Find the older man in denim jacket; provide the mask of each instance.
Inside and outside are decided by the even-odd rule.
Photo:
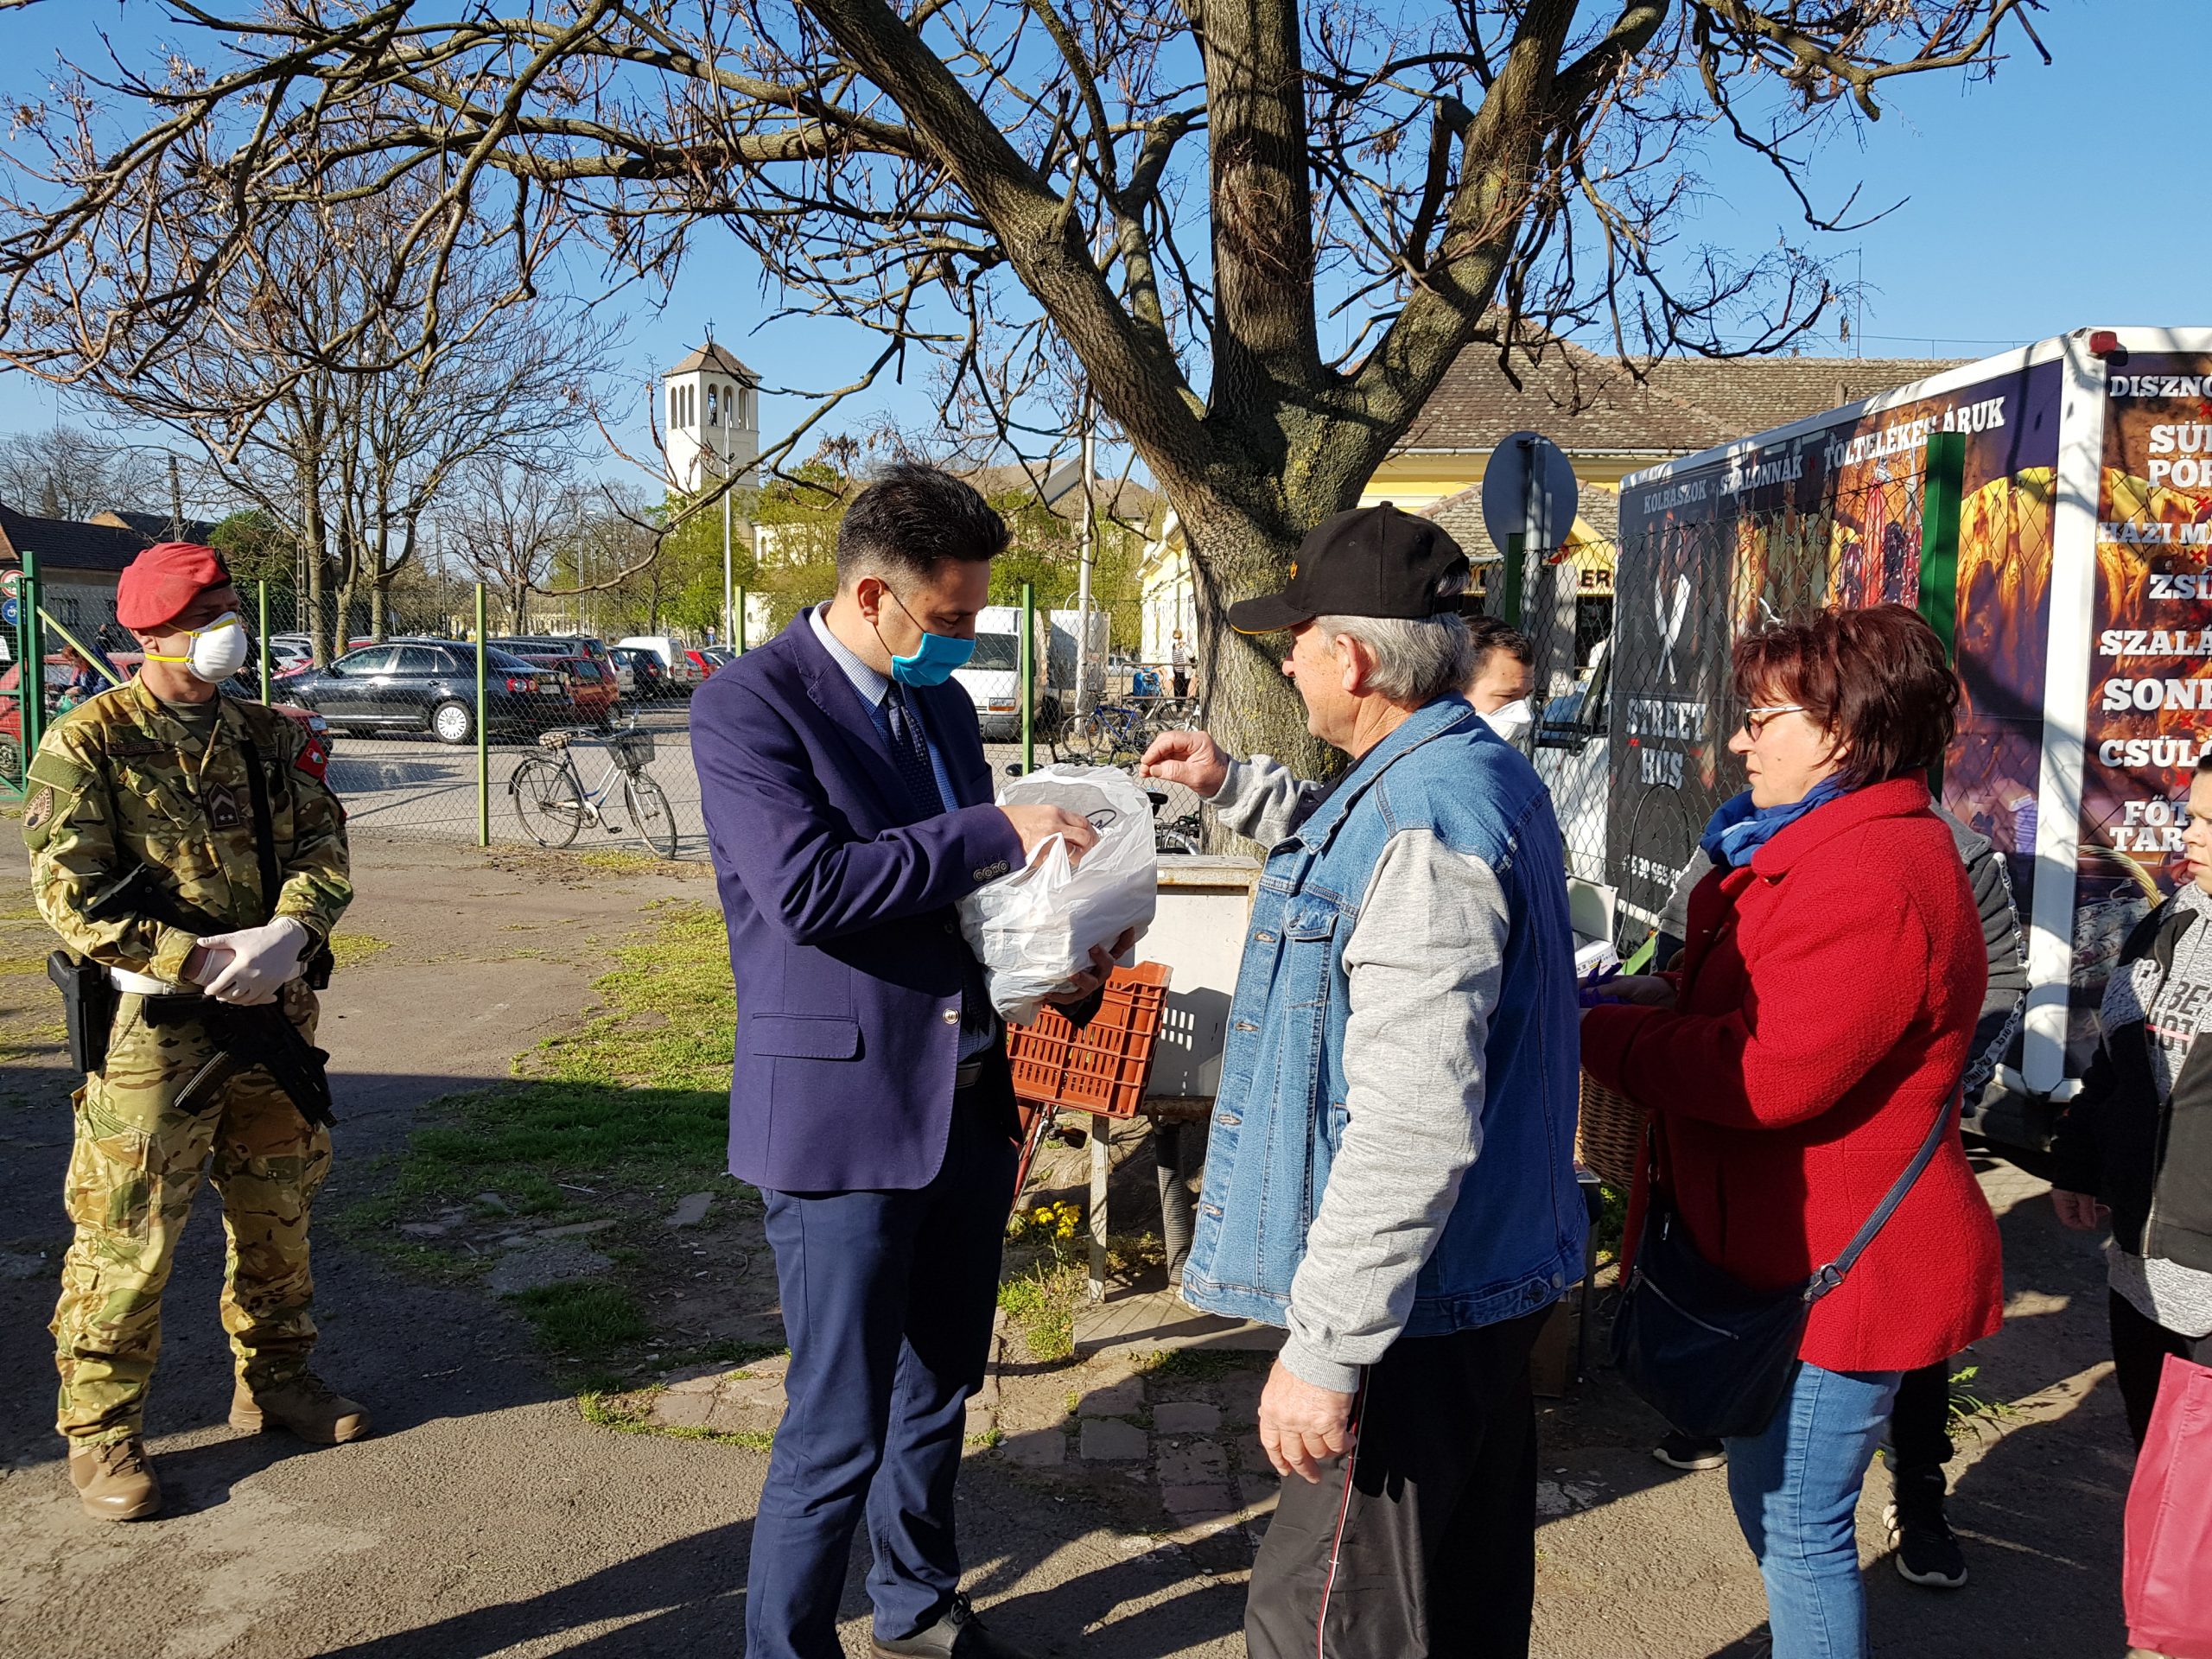
[[[1351,756],[1350,769],[1326,786],[1300,781],[1263,755],[1238,762],[1200,733],[1168,734],[1152,745],[1145,766],[1210,798],[1225,824],[1270,848],[1246,935],[1185,1297],[1205,1309],[1287,1325],[1290,1334],[1261,1400],[1261,1440],[1286,1485],[1253,1573],[1245,1623],[1254,1659],[1527,1655],[1533,1599],[1536,1445],[1528,1359],[1541,1317],[1580,1270],[1586,1220],[1571,1167],[1578,1080],[1577,998],[1560,836],[1548,795],[1526,760],[1494,735],[1460,695],[1471,653],[1459,610],[1468,562],[1441,529],[1386,505],[1337,516],[1306,539],[1286,591],[1231,607],[1234,627],[1293,636],[1283,671],[1295,681],[1313,734]]]

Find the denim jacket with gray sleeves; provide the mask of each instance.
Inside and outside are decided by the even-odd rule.
[[[1185,1295],[1202,1308],[1289,1325],[1284,1363],[1310,1382],[1346,1392],[1398,1335],[1434,1335],[1496,1322],[1547,1306],[1580,1271],[1586,1224],[1572,1167],[1579,1077],[1578,1009],[1560,836],[1548,797],[1529,765],[1454,695],[1424,706],[1367,753],[1296,832],[1286,833],[1293,810],[1311,788],[1264,759],[1235,766],[1214,802],[1228,826],[1272,844],[1244,941]]]

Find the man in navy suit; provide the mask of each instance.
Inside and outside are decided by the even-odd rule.
[[[790,1349],[787,1401],[753,1535],[746,1618],[748,1659],[835,1659],[835,1618],[854,1532],[865,1517],[875,1561],[868,1579],[877,1655],[945,1659],[1020,1659],[1017,1650],[987,1630],[960,1592],[952,1508],[968,1398],[982,1382],[1015,1160],[1016,1113],[1001,1031],[956,919],[955,901],[1020,866],[1055,835],[1078,854],[1096,840],[1084,819],[1054,807],[995,804],[973,702],[949,675],[968,658],[1007,525],[972,487],[939,470],[901,464],[855,499],[838,531],[836,595],[703,683],[693,699],[693,751],[729,936],[738,1005],[729,1143],[731,1173],[762,1188]],[[1067,987],[1067,1001],[1093,996],[1122,938]]]

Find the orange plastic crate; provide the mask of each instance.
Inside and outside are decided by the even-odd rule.
[[[1123,1117],[1136,1116],[1149,1074],[1162,1022],[1170,969],[1164,963],[1141,963],[1131,968],[1116,968],[1109,977],[1099,1011],[1079,1033],[1057,1007],[1046,1004],[1033,1024],[1009,1026],[1009,1047],[1016,1096],[1038,1104]]]

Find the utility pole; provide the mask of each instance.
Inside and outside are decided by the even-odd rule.
[[[1080,463],[1082,470],[1083,518],[1079,532],[1076,709],[1078,715],[1089,712],[1091,681],[1088,670],[1091,653],[1091,613],[1094,547],[1095,501],[1093,493],[1095,437],[1090,391],[1086,385],[1080,409],[1081,429]]]

